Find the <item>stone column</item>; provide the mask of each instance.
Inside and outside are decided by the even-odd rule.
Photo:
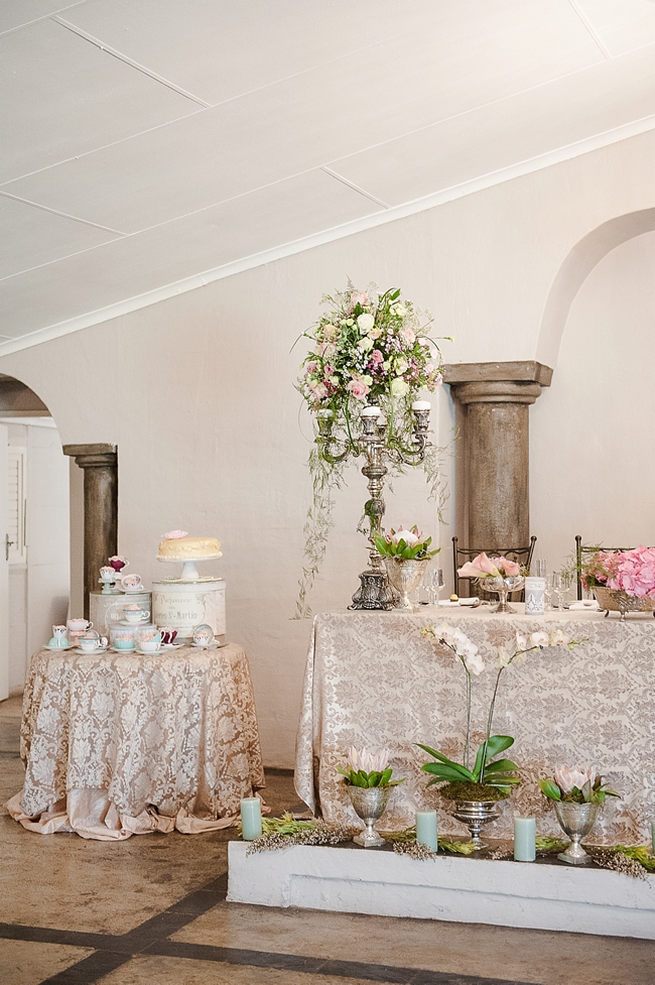
[[[100,566],[106,563],[107,558],[117,552],[118,512],[118,494],[117,455],[116,446],[108,444],[63,445],[64,454],[75,458],[76,464],[84,470],[84,614],[88,619],[89,605],[89,592],[96,589]]]
[[[543,386],[550,386],[553,369],[534,361],[454,364],[444,367],[444,381],[450,385],[457,412],[457,533],[462,547],[494,548],[527,545],[531,534],[529,510],[529,405],[535,402]]]

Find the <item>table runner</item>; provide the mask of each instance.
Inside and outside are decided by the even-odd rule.
[[[502,818],[484,830],[491,837],[511,836],[513,813],[537,816],[538,834],[561,834],[551,806],[538,791],[537,778],[563,763],[588,763],[605,774],[610,786],[623,794],[620,802],[610,797],[594,829],[593,839],[607,843],[646,843],[650,833],[649,817],[655,814],[655,620],[649,615],[604,618],[600,612],[550,612],[541,617],[493,613],[488,605],[475,609],[430,607],[413,614],[362,611],[316,615],[306,666],[302,708],[297,740],[295,783],[299,796],[315,811],[334,823],[358,824],[336,767],[345,764],[348,746],[390,747],[395,777],[407,778],[393,793],[379,828],[398,829],[414,824],[415,809],[438,808],[440,831],[466,833],[453,817],[419,765],[430,758],[414,745],[419,741],[461,761],[465,729],[465,673],[456,657],[419,633],[423,625],[445,623],[461,628],[479,648],[488,667],[474,682],[473,718],[474,748],[482,740],[497,663],[497,646],[513,641],[516,632],[561,629],[568,637],[588,640],[573,650],[557,647],[531,653],[504,671],[492,731],[515,736],[515,744],[505,754],[520,764],[523,783],[502,808]]]
[[[25,787],[7,804],[10,813],[26,827],[37,831],[74,830],[87,838],[118,839],[153,830],[193,832],[227,826],[238,816],[240,799],[265,785],[251,678],[246,654],[239,645],[230,644],[212,652],[188,646],[152,655],[109,653],[97,655],[42,649],[33,655],[24,693],[21,732],[21,757],[26,764]]]

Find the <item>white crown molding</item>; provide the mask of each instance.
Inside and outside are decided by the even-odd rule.
[[[406,203],[401,204],[264,251],[259,252],[84,314],[34,331],[18,338],[0,343],[0,357],[14,353],[114,319],[243,272],[338,240],[358,233],[426,211],[446,203],[530,174],[650,131],[655,129],[655,116],[650,116],[567,145]],[[336,171],[333,176],[337,180],[342,180]]]

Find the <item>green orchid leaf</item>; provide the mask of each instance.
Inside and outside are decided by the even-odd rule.
[[[510,760],[506,759],[500,759],[486,765],[486,773],[501,771],[503,772],[508,771],[518,770],[517,764]]]
[[[493,735],[489,737],[487,744],[487,752],[486,761],[488,762],[492,759],[499,753],[510,747],[514,742],[514,738],[506,735]]]
[[[420,766],[423,771],[439,777],[443,780],[447,780],[451,782],[476,782],[471,772],[464,767],[458,764],[449,765],[437,763],[427,763]]]
[[[461,765],[456,763],[438,751],[424,744],[416,743],[417,747],[421,748],[421,749],[441,762],[451,765]]]

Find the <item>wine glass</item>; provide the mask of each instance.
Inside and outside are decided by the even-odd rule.
[[[565,597],[570,586],[570,576],[568,572],[562,571],[552,573],[552,590],[557,601],[556,609],[563,610],[565,606]]]
[[[444,587],[443,569],[437,568],[432,571],[432,593],[433,605],[438,605],[440,594]]]

